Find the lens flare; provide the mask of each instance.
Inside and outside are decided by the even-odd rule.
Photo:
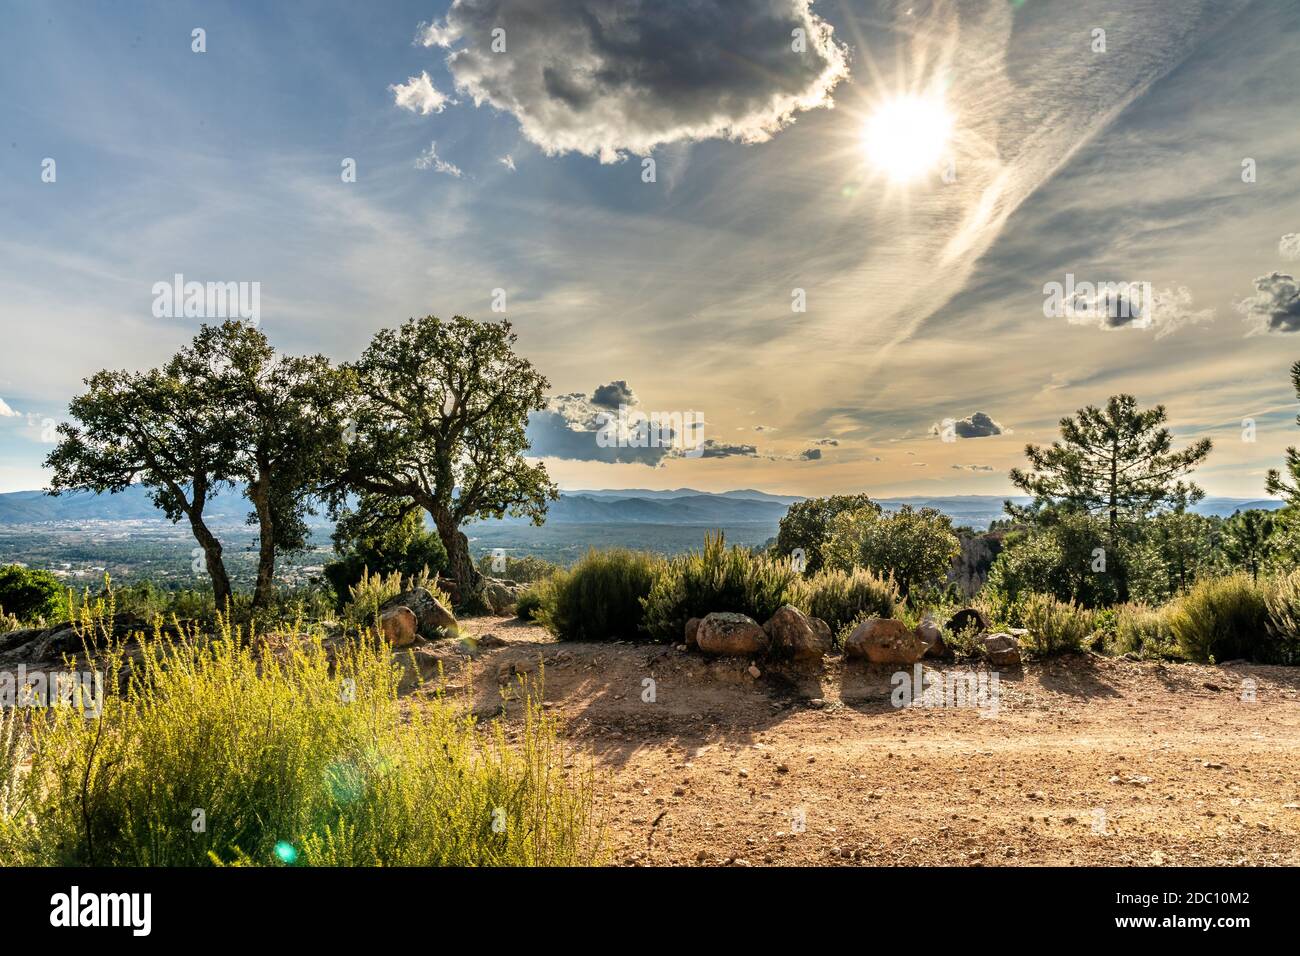
[[[863,147],[869,161],[892,181],[899,182],[911,181],[932,171],[944,155],[952,132],[953,120],[940,97],[926,95],[901,95],[881,103],[867,119],[863,132]]]

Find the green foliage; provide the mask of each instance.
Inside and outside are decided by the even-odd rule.
[[[1094,628],[1093,613],[1073,603],[1061,601],[1049,594],[1029,594],[1019,599],[1017,616],[1028,631],[1028,649],[1033,656],[1040,657],[1081,650]]]
[[[784,603],[795,603],[798,597],[797,575],[787,559],[758,556],[739,546],[727,548],[723,535],[706,535],[703,548],[672,559],[657,577],[645,601],[644,629],[655,639],[681,642],[687,619],[715,612],[744,613],[762,624]]]
[[[1223,661],[1242,658],[1270,663],[1280,656],[1278,644],[1268,631],[1269,613],[1264,589],[1243,573],[1225,576],[1205,578],[1194,585],[1188,593],[1168,608],[1168,625],[1182,657],[1196,662]]]
[[[663,559],[651,554],[623,549],[613,549],[605,551],[590,551],[569,570],[556,573],[536,587],[540,603],[534,618],[560,639],[587,641],[634,640],[641,636],[642,606],[662,572]]]
[[[482,555],[477,563],[478,572],[486,576],[492,576],[522,583],[531,583],[538,582],[562,570],[562,565],[531,555],[516,557],[508,555],[504,556],[505,568],[499,572],[493,570],[494,557],[491,553]]]
[[[323,574],[335,593],[337,606],[342,606],[353,586],[358,583],[366,572],[383,575],[395,573],[409,577],[433,575],[446,569],[447,555],[439,535],[425,528],[422,511],[411,502],[403,504],[363,495],[356,510],[343,512],[336,526],[334,537],[335,551],[342,556],[340,560],[326,563]]]
[[[1132,395],[1123,394],[1110,397],[1105,407],[1085,406],[1073,416],[1060,419],[1061,439],[1047,448],[1028,444],[1025,451],[1033,470],[1011,469],[1010,481],[1035,499],[1028,514],[1057,508],[1103,516],[1107,523],[1110,544],[1117,544],[1121,523],[1141,520],[1159,508],[1181,510],[1204,495],[1196,485],[1180,480],[1204,460],[1213,448],[1209,438],[1199,440],[1180,452],[1172,451],[1172,436],[1164,424],[1167,415],[1163,406],[1142,410]]]
[[[785,516],[780,520],[778,533],[773,549],[777,558],[789,561],[797,548],[803,551],[805,563],[804,572],[810,575],[819,572],[825,564],[823,546],[830,534],[832,521],[842,512],[855,512],[868,509],[879,513],[880,509],[866,493],[813,498],[791,504]]]
[[[1260,572],[1270,561],[1275,549],[1273,538],[1275,527],[1274,518],[1270,512],[1257,509],[1237,512],[1223,524],[1222,547],[1225,556],[1234,568],[1238,568],[1250,574],[1253,580],[1258,580]]]
[[[543,601],[541,589],[542,585],[535,585],[522,592],[518,597],[516,603],[516,615],[520,620],[529,621],[537,620]]]
[[[523,722],[513,746],[498,722],[483,730],[440,695],[417,707],[404,707],[397,695],[399,672],[384,645],[365,638],[327,651],[318,639],[272,651],[257,638],[249,642],[228,630],[217,639],[144,640],[141,658],[124,689],[107,679],[99,716],[60,706],[30,728],[31,770],[14,785],[9,717],[0,729],[0,860],[7,864],[120,866],[285,865],[395,866],[576,865],[599,861],[589,771],[566,775],[557,726],[525,685]],[[113,648],[98,665],[111,674],[122,664],[121,648]],[[204,826],[196,829],[194,809],[202,809]]]
[[[428,316],[407,321],[397,329],[380,329],[351,371],[356,377],[360,394],[354,412],[356,440],[351,443],[345,483],[353,490],[385,498],[411,501],[431,514],[448,556],[448,569],[465,596],[473,592],[477,576],[461,526],[468,521],[513,515],[542,524],[548,502],[559,494],[541,463],[529,463],[525,456],[529,447],[526,431],[529,412],[545,409],[548,382],[529,361],[514,353],[515,336],[508,322],[478,322],[458,315],[449,321]]]
[[[845,570],[857,567],[867,568],[879,574],[892,576],[904,596],[911,598],[913,593],[928,589],[939,590],[953,561],[960,553],[960,541],[952,531],[950,518],[931,508],[914,509],[906,504],[897,513],[883,514],[875,507],[840,512],[831,520],[829,537],[823,546],[827,565]]]
[[[49,622],[60,613],[64,600],[65,589],[55,576],[48,571],[28,568],[16,564],[0,567],[0,608],[21,622]]]
[[[1220,563],[1221,519],[1187,512],[1163,512],[1129,529],[1132,541],[1125,543],[1120,552],[1123,576],[1130,599],[1150,604],[1161,603],[1186,592],[1198,580],[1216,570]]]
[[[1100,565],[1096,549],[1104,547],[1106,529],[1104,522],[1084,514],[1062,512],[1053,514],[1041,524],[1026,531],[1008,533],[1002,550],[992,565],[986,589],[995,603],[1008,603],[1033,593],[1050,594],[1062,601],[1073,601],[1087,607],[1105,606],[1114,602],[1119,592],[1117,581],[1122,554],[1114,549],[1104,549],[1105,570],[1092,570]]]
[[[349,599],[343,610],[343,616],[346,621],[360,628],[371,626],[377,627],[380,607],[387,601],[405,592],[424,587],[438,603],[445,603],[443,595],[432,578],[421,570],[414,575],[405,576],[399,572],[382,574],[363,571],[362,578],[349,590]]]
[[[1273,663],[1300,664],[1300,571],[1293,570],[1270,581],[1266,590],[1269,631],[1274,643],[1269,655]]]
[[[847,625],[865,616],[889,618],[895,615],[901,598],[896,583],[888,576],[881,577],[872,571],[860,568],[850,571],[825,568],[815,574],[795,584],[793,603],[811,616],[822,618],[836,635]]]
[[[1169,622],[1167,609],[1134,603],[1116,607],[1113,636],[1108,645],[1108,650],[1115,654],[1133,654],[1144,659],[1169,659],[1177,656],[1177,646]]]

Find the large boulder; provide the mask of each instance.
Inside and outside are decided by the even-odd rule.
[[[916,636],[926,645],[924,656],[937,658],[948,656],[949,651],[943,639],[942,632],[938,624],[932,618],[927,616],[917,626],[915,630]]]
[[[427,640],[437,640],[444,637],[455,636],[458,631],[458,625],[454,615],[427,590],[421,587],[398,595],[384,602],[380,607],[381,622],[386,611],[398,607],[406,607],[414,614],[417,621],[419,635]]]
[[[958,634],[973,629],[976,634],[986,634],[990,625],[986,615],[977,608],[965,608],[956,612],[949,620],[945,626],[945,630],[952,634]]]
[[[388,643],[394,647],[406,647],[415,643],[418,638],[418,629],[419,623],[414,613],[407,606],[397,606],[388,609],[381,614],[381,625],[384,636]]]
[[[782,605],[762,627],[771,642],[772,650],[782,656],[803,662],[819,662],[831,648],[829,625],[819,621],[826,630],[822,631],[813,625],[812,620],[797,608],[791,605]]]
[[[994,633],[983,638],[983,644],[991,663],[999,667],[1014,667],[1021,665],[1020,642],[1017,636],[1006,633]]]
[[[528,585],[504,579],[486,578],[481,592],[485,602],[494,614],[503,615],[513,613],[520,594],[527,589]]]
[[[925,653],[926,646],[914,630],[909,628],[901,621],[891,619],[871,618],[858,624],[845,641],[844,652],[846,656],[864,658],[873,663],[900,664],[911,664],[920,660]]]
[[[715,612],[707,615],[701,620],[696,632],[696,641],[700,650],[710,654],[730,656],[741,656],[765,653],[769,648],[770,640],[763,628],[751,618],[743,614],[727,612]]]

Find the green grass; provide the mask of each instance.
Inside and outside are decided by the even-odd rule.
[[[582,865],[601,861],[590,771],[566,772],[557,725],[524,686],[522,726],[510,731],[499,721],[482,728],[441,695],[408,705],[397,697],[399,671],[388,648],[366,637],[329,648],[317,637],[272,653],[227,627],[213,640],[192,633],[181,641],[147,637],[124,688],[107,679],[99,717],[60,706],[20,727],[24,716],[13,711],[0,726],[0,864],[120,866],[273,865]],[[97,665],[109,675],[128,662],[120,645],[107,651]],[[30,771],[19,769],[30,753]]]

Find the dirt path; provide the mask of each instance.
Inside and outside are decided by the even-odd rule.
[[[892,669],[828,658],[821,674],[774,670],[753,679],[744,660],[710,660],[657,645],[555,643],[542,629],[504,618],[466,621],[467,635],[493,635],[505,645],[479,648],[474,667],[474,709],[485,716],[500,712],[500,681],[545,666],[545,700],[566,721],[569,744],[595,761],[608,836],[617,863],[648,865],[879,864],[940,865],[1300,865],[1300,668],[1155,664],[1082,656],[1000,673],[997,715],[970,708],[895,708],[890,701]],[[1255,702],[1243,701],[1243,679],[1256,681]],[[928,668],[955,675],[962,667]]]

